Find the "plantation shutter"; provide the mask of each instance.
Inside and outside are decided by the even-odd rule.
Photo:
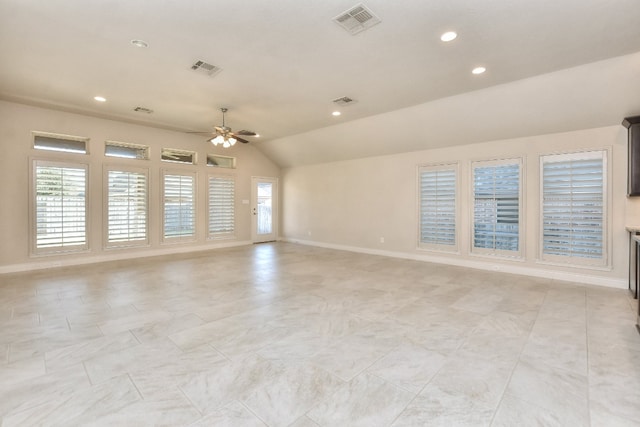
[[[605,187],[604,183],[606,152],[577,153],[572,155],[554,155],[542,157],[542,234],[542,248],[543,258],[549,259],[557,256],[567,258],[605,261]]]
[[[424,167],[420,168],[420,246],[426,248],[437,248],[447,250],[456,250],[456,166],[444,166]]]
[[[195,183],[195,179],[194,175],[164,174],[164,235],[165,239],[191,237],[195,236],[195,200],[194,195]]]
[[[86,216],[87,202],[86,194],[87,184],[87,166],[68,166],[49,162],[35,161],[35,190],[36,196],[35,223],[35,252],[42,252],[64,250],[81,250],[87,248],[87,220]]]
[[[519,252],[520,216],[520,162],[477,162],[473,169],[474,219],[474,226],[473,247],[483,252],[498,253],[502,251]]]
[[[107,215],[108,219],[107,230],[107,239],[108,243],[138,242],[147,240],[147,173],[115,170],[108,170],[108,186]]]
[[[209,204],[208,209],[209,217],[208,221],[209,235],[214,237],[234,233],[235,219],[235,181],[233,177],[209,176],[208,200]]]

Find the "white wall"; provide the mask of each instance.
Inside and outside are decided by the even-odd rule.
[[[251,240],[250,206],[241,202],[250,199],[251,176],[279,177],[280,169],[252,145],[239,144],[229,149],[215,148],[203,137],[35,107],[0,101],[0,210],[0,273],[46,267],[196,250],[247,243]],[[76,160],[89,163],[89,252],[79,254],[32,257],[29,252],[30,224],[29,220],[31,160],[35,158]],[[149,216],[150,242],[149,247],[129,249],[104,249],[103,222],[103,167],[107,163],[149,168],[150,181]],[[172,169],[196,170],[198,175],[197,218],[197,241],[189,243],[161,244],[160,172],[161,168]],[[237,157],[237,169],[221,171],[234,174],[236,178],[236,234],[234,240],[212,241],[206,239],[206,176],[215,169],[205,166],[207,152]],[[90,137],[90,155],[52,153],[33,149],[32,130],[85,137]],[[112,140],[149,145],[151,149],[151,160],[143,161],[104,157],[104,140]],[[160,147],[184,149],[198,152],[198,166],[173,165],[160,161]]]
[[[284,239],[322,246],[461,265],[625,288],[627,287],[628,236],[624,228],[626,224],[640,223],[640,202],[626,198],[626,130],[620,125],[599,128],[412,152],[408,153],[289,168],[282,171],[283,219],[281,233]],[[610,269],[592,270],[581,267],[545,265],[537,261],[539,228],[539,155],[577,151],[590,149],[609,149],[609,183],[611,203],[609,207],[610,237],[609,241]],[[470,255],[470,162],[475,160],[522,157],[524,165],[523,185],[524,193],[524,259],[517,261]],[[459,242],[459,254],[448,254],[418,250],[417,165],[459,161],[460,172],[459,199],[461,206],[458,232]]]

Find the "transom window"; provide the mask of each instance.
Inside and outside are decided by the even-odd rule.
[[[211,154],[207,154],[207,166],[210,166],[222,168],[231,168],[231,169],[235,168],[236,159],[233,157],[223,156]]]
[[[161,160],[167,162],[179,163],[188,164],[196,164],[196,153],[194,152],[174,149],[163,148],[161,152]]]
[[[88,152],[88,138],[54,134],[38,132],[34,132],[34,149],[53,151],[72,153],[87,154]]]
[[[105,156],[145,160],[149,159],[149,147],[147,146],[129,143],[112,141],[105,141]]]

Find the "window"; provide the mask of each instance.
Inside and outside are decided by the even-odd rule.
[[[35,160],[33,165],[35,202],[34,217],[34,233],[33,252],[37,254],[84,250],[88,249],[87,236],[87,198],[86,194],[88,169],[87,165],[68,164]]]
[[[235,168],[235,158],[231,157],[208,154],[207,157],[207,166],[211,166],[223,168]]]
[[[456,211],[457,165],[436,165],[419,167],[419,185],[420,191],[419,196],[420,222],[419,226],[420,240],[420,248],[453,251],[457,250],[456,227]]]
[[[149,147],[142,145],[111,141],[105,141],[105,156],[124,158],[139,159],[145,160],[149,159]]]
[[[34,148],[44,150],[86,154],[88,151],[87,146],[88,138],[70,136],[44,133],[34,132]]]
[[[541,156],[541,185],[542,191],[541,258],[546,261],[598,265],[602,266],[607,264],[606,235],[606,151],[601,151]]]
[[[196,164],[196,153],[194,152],[163,148],[161,155],[161,160],[168,162],[188,164]]]
[[[148,216],[147,205],[148,179],[146,170],[119,170],[113,169],[106,172],[106,183],[107,187],[106,198],[107,219],[106,224],[107,229],[106,238],[107,246],[128,246],[147,243],[147,220]]]
[[[210,176],[208,183],[208,229],[209,237],[219,238],[226,237],[232,237],[234,233],[235,221],[235,179],[231,176]]]
[[[509,160],[474,162],[472,166],[474,203],[473,208],[473,235],[472,252],[495,255],[520,256],[521,204],[521,184],[521,163],[519,159]]]
[[[195,174],[183,174],[171,173],[164,171],[163,176],[163,235],[165,240],[192,240],[195,236]]]

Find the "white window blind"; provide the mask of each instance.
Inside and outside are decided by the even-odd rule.
[[[419,169],[420,189],[420,247],[427,248],[453,251],[457,249],[456,230],[456,201],[457,169],[456,165],[440,165],[436,166],[424,166]]]
[[[195,175],[191,174],[176,174],[164,173],[164,180],[163,206],[164,210],[164,239],[170,239],[191,238],[195,236]]]
[[[108,170],[107,175],[107,245],[116,246],[132,243],[147,243],[147,173],[140,171]]]
[[[483,162],[473,162],[473,190],[474,200],[473,223],[473,250],[480,253],[501,254],[513,256],[520,252],[520,160],[507,160],[505,161]]]
[[[208,184],[208,229],[210,237],[223,237],[233,235],[235,224],[235,178],[228,176],[210,176]]]
[[[543,156],[541,160],[542,194],[542,258],[547,260],[600,265],[605,264],[607,260],[605,239],[606,209],[605,185],[606,167],[606,151]]]
[[[86,195],[87,185],[87,165],[67,165],[53,162],[35,161],[34,166],[35,202],[35,243],[34,248],[36,253],[76,250],[83,250],[87,248],[87,199]]]

